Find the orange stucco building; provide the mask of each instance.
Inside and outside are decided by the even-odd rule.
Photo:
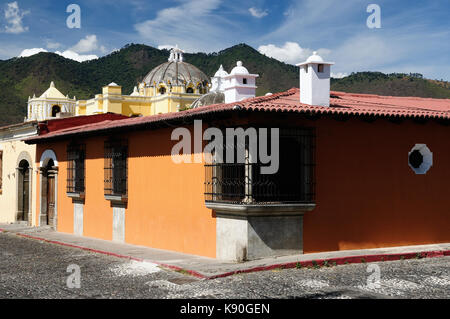
[[[215,234],[215,222],[207,208],[199,205],[203,200],[203,183],[199,182],[205,170],[201,164],[188,164],[178,165],[171,161],[170,129],[163,129],[149,134],[145,131],[120,134],[122,139],[128,139],[128,196],[125,211],[125,242],[129,243],[214,257],[215,253],[214,243],[210,240]],[[99,136],[84,140],[86,147],[86,159],[85,163],[86,177],[86,189],[84,198],[83,235],[108,240],[113,240],[113,213],[112,202],[104,197],[104,143],[107,137]],[[58,221],[55,228],[60,232],[74,233],[74,206],[77,201],[67,195],[67,186],[64,182],[67,178],[67,141],[38,145],[38,158],[47,149],[53,150],[58,160],[58,187],[57,192],[58,212]],[[41,205],[39,197],[37,205]],[[38,187],[42,184],[38,180]],[[194,185],[193,181],[199,181]]]
[[[450,166],[450,100],[400,98],[333,92],[329,107],[311,106],[300,103],[298,88],[285,92],[229,104],[211,105],[181,112],[89,124],[63,131],[53,132],[29,139],[27,143],[37,144],[38,172],[36,205],[41,210],[36,224],[48,221],[48,202],[54,195],[54,226],[58,231],[205,256],[230,260],[252,259],[270,255],[450,242],[450,198],[449,194]],[[280,156],[279,171],[271,178],[264,177],[246,163],[234,168],[197,163],[175,163],[170,153],[178,140],[170,139],[175,128],[185,127],[194,135],[194,120],[202,120],[202,134],[209,127],[226,128],[233,127],[280,128]],[[48,184],[47,172],[56,176],[54,185]]]

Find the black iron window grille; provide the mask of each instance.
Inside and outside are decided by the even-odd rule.
[[[104,191],[105,195],[122,196],[127,195],[127,169],[128,147],[127,140],[110,140],[105,142],[105,164],[104,171],[105,175],[104,182]]]
[[[86,153],[84,144],[70,144],[67,149],[67,193],[84,193],[85,189],[85,163]]]
[[[226,153],[232,151],[237,154],[237,142],[232,148],[225,138],[224,147],[223,163],[216,163],[213,159],[212,163],[205,164],[205,202],[220,202],[238,204],[305,203],[314,203],[315,197],[315,136],[314,129],[306,128],[281,128],[279,132],[279,167],[277,172],[273,174],[261,174],[261,167],[268,165],[261,163],[259,159],[252,164],[248,159],[248,139],[246,143],[246,163],[240,163],[236,160],[232,163],[226,163]],[[271,154],[271,146],[268,142],[268,154]],[[268,140],[271,141],[269,128]],[[211,158],[215,159],[215,154],[211,154]]]

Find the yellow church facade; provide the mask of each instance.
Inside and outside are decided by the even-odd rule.
[[[165,113],[181,111],[188,108],[200,97],[209,92],[209,79],[204,73],[194,66],[183,61],[183,52],[177,48],[173,48],[170,52],[170,56],[167,62],[158,66],[148,73],[130,95],[124,95],[121,86],[115,83],[111,83],[102,89],[102,94],[97,94],[93,99],[77,101],[76,110],[76,115],[89,115],[105,113],[112,113],[121,114],[127,116],[146,116]]]

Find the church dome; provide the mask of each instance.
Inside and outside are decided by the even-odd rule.
[[[209,83],[209,79],[203,72],[193,65],[183,61],[182,51],[177,48],[171,50],[170,56],[168,61],[156,67],[145,76],[143,81],[146,86],[152,86],[161,82],[174,85],[183,85],[191,83],[195,85],[201,83],[205,86]]]
[[[202,95],[202,96],[195,100],[191,106],[191,108],[197,108],[203,106],[215,104],[224,103],[225,101],[225,95],[223,92],[217,91],[213,91],[215,92],[210,92],[206,94]]]
[[[192,83],[195,85],[200,82],[204,85],[209,82],[207,76],[201,71],[196,67],[191,64],[184,62],[167,62],[158,66],[148,73],[145,77],[143,81],[147,86],[152,86],[161,82],[168,83],[170,82],[173,85],[182,85]]]

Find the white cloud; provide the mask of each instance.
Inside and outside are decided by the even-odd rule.
[[[74,60],[80,62],[88,61],[89,60],[98,59],[98,56],[93,54],[80,54],[83,53],[98,50],[103,53],[107,53],[107,49],[103,46],[98,46],[98,41],[96,35],[89,35],[79,41],[76,45],[66,50],[62,51],[55,51],[54,53],[62,56],[68,59]],[[22,51],[19,57],[25,57],[33,55],[42,52],[50,52],[43,48],[32,48],[30,49],[26,49]],[[62,46],[61,44],[50,40],[46,40],[48,49],[56,49]]]
[[[6,8],[4,12],[4,16],[8,25],[5,26],[4,32],[8,33],[17,34],[22,33],[28,31],[28,27],[24,26],[22,20],[25,15],[30,13],[30,11],[26,11],[20,10],[18,3],[15,0],[14,2],[8,3]]]
[[[61,45],[60,43],[49,40],[47,40],[47,45],[46,45],[48,49],[56,49],[60,47]]]
[[[368,70],[392,63],[398,63],[406,53],[406,49],[391,39],[374,35],[361,34],[348,39],[333,51],[333,57],[336,61],[335,72],[348,72],[358,70]],[[401,43],[400,39],[396,38],[398,42]]]
[[[176,1],[177,5],[163,9],[158,11],[155,18],[133,25],[142,41],[149,42],[153,45],[165,45],[172,43],[178,44],[181,49],[187,52],[211,52],[236,43],[236,32],[241,29],[239,24],[230,22],[221,11],[217,10],[222,5],[222,0],[191,0],[187,1]]]
[[[261,43],[268,42],[295,41],[312,45],[317,45],[317,43],[327,43],[327,46],[333,45],[334,46],[338,39],[342,39],[344,33],[353,33],[362,24],[365,29],[366,12],[362,6],[360,15],[363,20],[362,23],[355,23],[355,19],[349,19],[348,17],[360,12],[354,8],[361,6],[361,0],[348,0],[344,1],[328,0],[304,0],[300,1],[290,1],[290,5],[283,11],[284,17],[280,24],[265,34],[259,39]]]
[[[59,51],[53,52],[64,57],[68,59],[71,59],[80,62],[88,61],[89,60],[98,59],[98,56],[94,55],[81,55],[75,52],[70,50],[68,50],[61,52]],[[37,54],[41,52],[48,52],[48,51],[42,48],[33,48],[29,49],[26,49],[22,51],[18,57],[28,57]]]
[[[27,57],[43,52],[49,52],[43,48],[33,48],[31,49],[26,49],[22,51],[18,57]]]
[[[56,51],[55,53],[60,55],[68,59],[70,59],[80,62],[82,62],[97,59],[98,59],[98,56],[94,55],[81,55],[71,50],[66,50],[62,52]]]
[[[71,48],[70,49],[70,50],[78,53],[82,53],[91,52],[96,50],[99,49],[98,42],[96,35],[87,35],[87,36],[79,41],[76,45]]]
[[[334,78],[338,79],[343,78],[347,76],[348,76],[348,74],[343,72],[341,72],[335,73],[331,72],[331,77]]]
[[[268,15],[268,10],[264,10],[264,11],[260,9],[254,7],[250,7],[252,8],[249,8],[249,11],[252,16],[256,18],[262,18]]]
[[[291,64],[296,64],[305,61],[313,53],[313,49],[303,48],[297,43],[295,42],[287,42],[281,47],[271,44],[258,46],[258,50],[259,52],[266,55],[266,56],[271,57],[283,62]],[[327,49],[320,49],[316,51],[323,57],[329,54],[331,51]]]
[[[158,45],[158,47],[156,47],[160,50],[164,50],[163,49],[169,50],[175,47],[176,46],[170,45]]]

